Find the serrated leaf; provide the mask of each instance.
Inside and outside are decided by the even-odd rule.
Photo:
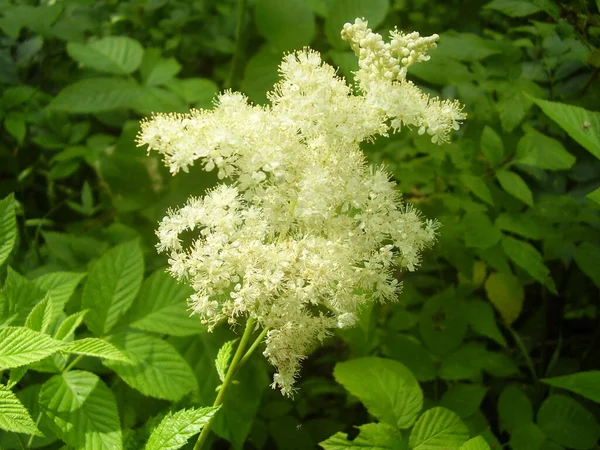
[[[571,137],[595,156],[600,159],[600,112],[589,111],[580,107],[560,103],[537,99],[532,100],[541,108],[543,112],[565,130]]]
[[[507,325],[512,324],[519,316],[522,309],[524,298],[524,292],[519,280],[510,273],[493,273],[487,279],[485,283],[485,288],[488,298],[500,314]]]
[[[69,337],[74,333],[77,328],[83,321],[85,314],[87,314],[88,310],[84,310],[66,317],[61,324],[57,330],[54,337],[57,340],[63,340]]]
[[[6,261],[12,250],[16,241],[17,233],[17,228],[15,208],[16,204],[13,193],[1,200],[0,200],[0,266]]]
[[[116,372],[128,385],[144,394],[152,397],[174,401],[178,400],[191,391],[196,388],[197,382],[194,374],[185,359],[177,352],[173,346],[163,340],[148,334],[127,332],[111,336],[108,340],[120,350],[131,360],[132,364],[113,361],[103,361],[104,365]]]
[[[473,384],[458,383],[449,387],[442,397],[439,406],[446,408],[454,412],[464,419],[474,414],[479,408],[487,392],[487,388],[481,385]]]
[[[48,424],[57,435],[70,446],[83,450],[122,450],[121,429],[116,401],[112,392],[97,375],[88,372],[75,370],[62,373],[54,376],[43,384],[39,397],[39,402]]]
[[[72,342],[67,346],[62,349],[62,351],[81,355],[92,356],[114,361],[120,361],[126,363],[132,363],[123,352],[106,340],[98,338],[84,338]]]
[[[0,325],[22,325],[32,308],[45,297],[46,292],[36,286],[34,282],[24,277],[8,266],[7,273],[4,286],[0,293],[2,300],[0,304]]]
[[[469,431],[458,415],[447,409],[440,407],[435,407],[428,410],[419,417],[409,437],[409,447],[413,450],[441,450],[460,446],[466,442],[469,436]]]
[[[502,169],[496,172],[496,176],[501,186],[506,192],[530,206],[533,207],[533,196],[531,191],[523,179],[517,174],[511,171]]]
[[[600,287],[600,246],[594,244],[590,242],[582,242],[574,250],[573,256],[579,268],[588,276],[592,279],[596,286]]]
[[[50,300],[50,296],[48,293],[42,301],[35,305],[27,317],[25,323],[25,327],[43,333],[45,333],[52,320],[52,303]]]
[[[7,386],[0,384],[0,428],[6,431],[18,433],[24,433],[30,435],[36,435],[41,436],[42,434],[37,427],[30,415],[29,412],[12,391]]]
[[[343,41],[339,35],[345,23],[349,22],[354,23],[355,18],[365,18],[368,22],[369,28],[374,29],[382,23],[389,10],[389,0],[335,0],[329,9],[325,24],[325,33],[329,42],[335,47],[339,48],[343,46]]]
[[[147,450],[176,450],[184,446],[189,438],[200,432],[217,411],[220,407],[206,407],[202,408],[182,410],[173,413],[168,413],[153,431],[144,449]]]
[[[566,170],[570,168],[575,164],[576,158],[567,151],[561,142],[546,136],[536,131],[532,131],[525,134],[519,141],[517,146],[516,161],[518,163],[548,170]]]
[[[522,0],[495,0],[485,5],[484,8],[496,10],[510,17],[525,17],[536,13],[542,11],[542,8],[536,5],[535,2]]]
[[[0,330],[0,370],[26,365],[43,359],[51,355],[59,350],[63,347],[62,343],[53,339],[47,335],[24,327],[7,327]]]
[[[67,51],[70,57],[87,67],[98,71],[115,74],[128,74],[133,72],[139,67],[142,60],[143,52],[143,47],[138,41],[128,37],[122,36],[110,36],[85,44],[70,41],[67,45]]]
[[[143,277],[144,265],[143,256],[138,240],[133,240],[110,250],[100,257],[92,267],[83,291],[82,300],[82,307],[90,310],[84,320],[91,331],[98,336],[102,336],[109,332],[117,322],[126,312],[133,302],[139,290]]]
[[[556,442],[569,448],[585,450],[593,448],[600,437],[600,426],[593,415],[577,401],[569,397],[562,395],[550,395],[542,404],[537,415],[537,423],[541,430],[551,439]]]
[[[136,298],[124,318],[120,321],[120,325],[127,325],[137,329],[176,336],[183,336],[201,333],[206,330],[197,317],[190,317],[187,300],[194,290],[186,284],[179,282],[160,268],[144,281]]]
[[[461,174],[459,177],[462,184],[466,187],[476,196],[493,207],[494,203],[490,192],[484,180],[480,177],[474,175],[466,174]]]
[[[278,0],[258,0],[255,5],[255,24],[260,34],[266,38],[269,43],[279,50],[286,51],[302,48],[311,42],[315,32],[315,18],[313,13],[304,0],[287,0],[285,3]]]
[[[357,427],[360,431],[358,436],[352,441],[348,440],[348,434],[339,432],[319,444],[322,447],[326,450],[352,450],[357,449],[380,450],[404,450],[406,445],[402,443],[402,436],[398,430],[391,426],[384,423],[370,423]]]
[[[473,300],[466,303],[466,311],[469,324],[474,331],[495,341],[506,348],[506,341],[497,324],[492,307],[487,303],[481,300]],[[520,311],[520,307],[519,306],[517,313],[517,318]]]
[[[80,282],[86,275],[85,273],[69,272],[52,272],[39,276],[33,280],[34,284],[44,291],[48,291],[52,307],[52,313],[53,317],[59,317],[64,307],[75,291]]]
[[[230,363],[233,351],[233,347],[236,341],[237,340],[231,340],[224,343],[219,350],[215,362],[215,364],[219,378],[223,383],[226,373]]]
[[[131,108],[142,92],[140,86],[134,81],[122,78],[91,78],[78,81],[64,88],[54,99],[47,108],[49,108],[70,113],[98,113],[112,111],[120,109]]]
[[[374,357],[364,357],[336,364],[334,371],[334,376],[337,382],[341,384],[351,393],[360,399],[370,413],[381,421],[401,429],[411,427],[423,406],[423,394],[415,377],[405,366],[396,361]]]
[[[586,371],[563,376],[543,379],[540,381],[555,387],[571,391],[598,403],[600,403],[600,371]]]
[[[480,144],[481,150],[492,167],[498,166],[502,161],[504,157],[504,146],[501,138],[492,128],[486,125],[482,133]]]
[[[551,292],[556,294],[556,288],[550,274],[549,269],[545,266],[541,254],[529,243],[507,236],[503,236],[502,244],[507,256],[539,282],[547,287]]]

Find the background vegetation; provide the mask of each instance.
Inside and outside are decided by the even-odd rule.
[[[254,449],[369,448],[402,450],[511,448],[517,450],[597,449],[600,432],[600,112],[600,3],[582,0],[437,0],[255,0],[246,5],[239,20],[235,2],[215,0],[42,1],[0,0],[0,274],[0,448],[89,449],[180,448],[206,422],[220,377],[213,363],[221,346],[235,336],[226,325],[208,335],[196,319],[187,316],[185,299],[191,292],[164,273],[165,258],[156,254],[154,230],[167,209],[215,184],[216,176],[195,169],[172,178],[157,158],[134,145],[140,118],[153,113],[208,108],[215,93],[224,88],[239,89],[257,103],[266,103],[265,93],[277,79],[277,66],[283,52],[311,45],[351,80],[355,57],[338,36],[343,23],[364,16],[381,35],[393,28],[442,36],[429,62],[412,66],[408,77],[431,92],[462,101],[469,118],[451,143],[440,147],[411,131],[376,141],[365,150],[371,162],[387,164],[406,200],[443,224],[438,245],[426,254],[419,272],[399,275],[405,286],[398,302],[365,310],[358,327],[330,338],[305,361],[297,395],[292,401],[269,389],[270,369],[259,353],[245,366],[214,421],[213,448]]]

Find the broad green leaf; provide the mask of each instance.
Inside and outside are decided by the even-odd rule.
[[[420,381],[433,381],[436,377],[436,362],[434,358],[427,349],[422,346],[416,338],[406,335],[394,333],[390,333],[383,342],[385,356],[388,356],[404,364],[414,375]]]
[[[426,345],[435,354],[441,355],[449,353],[458,347],[464,339],[468,327],[467,320],[461,295],[456,289],[450,288],[443,292],[430,297],[422,308],[419,320],[419,331],[423,341]]]
[[[484,438],[478,435],[477,437],[470,439],[461,446],[459,450],[490,450],[491,448]]]
[[[532,100],[541,108],[543,112],[553,120],[567,132],[571,137],[595,156],[600,159],[600,112],[589,111],[580,107],[565,104],[557,102],[553,102],[537,99]]]
[[[182,336],[196,334],[204,332],[206,328],[202,325],[198,317],[194,316],[190,317],[190,313],[187,304],[187,300],[194,291],[186,284],[180,283],[162,269],[159,269],[143,282],[139,292],[131,307],[120,323],[138,329],[163,334]]]
[[[27,128],[26,122],[25,120],[26,116],[22,113],[18,113],[10,112],[4,119],[4,127],[8,133],[12,135],[16,140],[18,145],[22,146],[25,139]]]
[[[70,113],[98,113],[123,109],[131,107],[142,93],[140,86],[134,81],[122,78],[88,78],[76,82],[68,86],[57,95],[48,107],[53,109]]]
[[[236,341],[237,340],[231,340],[224,343],[219,350],[215,362],[215,366],[221,382],[223,382],[225,378],[226,373],[230,363],[233,351],[233,347]]]
[[[218,87],[212,80],[203,78],[188,78],[183,80],[175,79],[167,83],[166,87],[170,90],[178,95],[188,104],[194,104],[199,108],[210,108],[214,99],[218,92]]]
[[[244,75],[241,84],[241,91],[247,95],[252,102],[259,104],[263,104],[267,103],[266,91],[267,93],[279,79],[278,71],[278,67],[282,59],[283,53],[265,45],[249,59],[244,70]]]
[[[269,43],[279,50],[286,51],[297,49],[310,44],[315,32],[315,18],[313,13],[304,0],[288,0],[284,2],[277,0],[258,0],[255,5],[255,24],[260,34],[266,38]]]
[[[477,333],[487,337],[495,341],[502,346],[506,347],[506,341],[497,324],[492,307],[487,303],[481,300],[472,300],[466,303],[466,311],[470,327]]]
[[[11,432],[42,436],[38,429],[29,412],[16,396],[7,386],[0,384],[0,429]]]
[[[143,47],[138,41],[128,37],[122,36],[110,36],[85,44],[74,42],[67,43],[67,51],[69,56],[80,63],[86,68],[90,68],[102,72],[114,74],[128,74],[134,72],[141,64],[143,53]]]
[[[464,419],[474,414],[479,408],[486,394],[487,390],[484,386],[477,384],[472,384],[458,383],[453,385],[445,392],[440,401],[439,405],[454,412]]]
[[[26,365],[43,359],[59,350],[63,347],[62,343],[53,339],[46,334],[23,327],[7,327],[0,330],[0,370]]]
[[[359,434],[353,441],[348,440],[348,434],[339,432],[319,444],[322,447],[326,450],[356,450],[360,449],[367,450],[404,450],[407,448],[400,433],[396,428],[384,423],[370,423],[357,427],[360,431]]]
[[[458,415],[447,409],[440,407],[435,407],[426,411],[420,416],[411,432],[409,439],[409,447],[413,450],[442,450],[459,447],[466,442],[469,436],[469,431]]]
[[[8,266],[7,273],[4,286],[0,293],[2,300],[0,304],[0,325],[23,325],[32,308],[45,297],[46,292],[38,287],[33,281],[26,278],[18,273]]]
[[[566,170],[570,168],[575,164],[576,158],[567,151],[561,142],[546,136],[536,131],[532,131],[525,134],[519,141],[517,146],[516,161],[518,163],[548,170]]]
[[[436,57],[441,56],[461,61],[478,61],[486,58],[494,54],[502,52],[498,47],[494,45],[494,41],[488,39],[484,39],[475,34],[469,33],[459,33],[451,31],[451,32],[440,33],[440,39],[435,54]]]
[[[597,188],[586,196],[586,197],[595,202],[598,204],[600,204],[600,188]]]
[[[90,310],[84,320],[89,328],[98,336],[102,336],[109,332],[117,322],[126,312],[133,302],[139,290],[143,276],[144,264],[142,252],[138,240],[133,240],[112,249],[105,253],[92,267],[83,291],[82,300],[82,307]]]
[[[496,176],[502,188],[508,193],[532,207],[533,207],[533,196],[531,191],[523,179],[517,174],[508,170],[503,169],[496,172]]]
[[[84,339],[75,340],[62,350],[63,351],[76,354],[97,357],[109,360],[125,362],[126,363],[132,363],[123,352],[106,340],[98,338],[82,338]]]
[[[531,244],[508,236],[504,236],[502,242],[506,254],[512,261],[523,269],[539,282],[547,287],[551,292],[556,294],[556,288],[550,275],[550,271],[545,265],[542,257],[538,251]]]
[[[483,369],[483,365],[482,361],[488,356],[488,352],[483,347],[472,345],[463,345],[455,352],[443,358],[438,373],[440,378],[450,381],[475,379],[480,377]]]
[[[78,327],[83,321],[85,314],[87,314],[88,310],[84,310],[73,314],[66,317],[58,328],[55,334],[54,338],[57,340],[63,340],[71,336],[75,332]]]
[[[537,415],[537,422],[541,430],[551,439],[560,444],[573,449],[590,449],[594,447],[600,437],[600,426],[593,415],[577,401],[564,395],[550,395],[542,404]]]
[[[142,62],[140,68],[140,73],[144,86],[160,86],[172,80],[181,69],[181,65],[173,58],[162,58],[160,49],[153,48],[145,50]]]
[[[492,167],[496,167],[501,163],[504,157],[504,146],[501,138],[492,128],[486,125],[482,133],[480,145],[482,151],[485,157]]]
[[[17,233],[16,213],[15,211],[16,203],[14,199],[14,194],[9,195],[0,201],[0,266],[6,261],[13,248],[16,241]]]
[[[359,398],[370,413],[381,421],[401,429],[411,427],[423,406],[423,394],[415,377],[405,366],[396,361],[374,357],[364,357],[336,364],[334,371],[334,376],[337,382],[341,384],[352,394]]]
[[[139,114],[143,116],[150,115],[153,113],[161,112],[165,113],[170,112],[176,112],[183,113],[188,112],[189,108],[180,98],[179,96],[171,91],[161,87],[149,86],[145,86],[141,88],[141,93],[131,105],[132,109]]]
[[[464,226],[464,239],[466,247],[477,248],[483,250],[491,247],[500,241],[502,234],[499,228],[493,225],[487,214],[479,212],[467,212],[462,219],[462,223]]]
[[[70,446],[83,450],[122,450],[121,429],[116,401],[111,390],[94,374],[83,371],[69,371],[54,376],[43,384],[39,397],[39,403],[50,427],[58,436]]]
[[[543,379],[541,381],[552,386],[574,392],[595,402],[600,403],[600,371],[586,371],[563,376]]]
[[[329,42],[336,48],[342,47],[344,42],[341,38],[340,34],[344,24],[348,22],[353,23],[357,17],[367,19],[369,28],[375,30],[378,25],[382,23],[389,10],[389,0],[334,0],[328,11],[328,15],[325,22],[325,33]]]
[[[39,276],[33,280],[34,284],[44,291],[48,291],[52,307],[52,317],[57,318],[63,310],[66,303],[71,297],[79,284],[86,275],[85,273],[67,272],[52,272]]]
[[[50,300],[50,295],[47,294],[42,301],[37,304],[30,312],[25,322],[25,327],[43,333],[45,333],[52,320],[52,304]]]
[[[165,341],[149,334],[129,332],[111,336],[108,340],[127,356],[132,363],[104,360],[103,364],[117,373],[128,385],[146,395],[156,398],[177,401],[195,388],[197,384],[195,376],[185,359],[176,351],[174,347]]]
[[[462,184],[466,187],[476,196],[493,207],[494,203],[490,192],[484,180],[480,177],[474,175],[466,174],[461,174],[459,177]]]
[[[600,287],[600,246],[594,244],[590,242],[582,242],[575,248],[573,256],[579,268],[588,276],[593,280],[596,285]]]
[[[485,283],[485,288],[488,298],[501,315],[507,325],[512,324],[519,316],[522,309],[524,298],[524,293],[520,281],[516,277],[509,273],[492,273],[487,279]]]
[[[509,231],[529,239],[542,239],[546,231],[547,231],[542,222],[537,217],[520,214],[504,212],[498,215],[495,223],[500,229]]]
[[[498,400],[497,406],[500,425],[502,428],[507,430],[511,433],[522,424],[533,422],[533,407],[531,402],[527,395],[518,387],[513,384],[504,388]]]
[[[486,8],[498,11],[510,17],[525,17],[536,13],[542,11],[542,8],[538,6],[533,2],[529,0],[494,0],[484,6]]]
[[[547,440],[545,435],[539,427],[532,422],[520,423],[518,427],[511,432],[510,446],[511,450],[543,450],[542,446]]]
[[[153,431],[144,449],[147,450],[176,450],[184,446],[187,442],[189,438],[200,432],[217,411],[220,407],[203,407],[205,408],[187,409],[182,410],[172,413],[168,413]]]

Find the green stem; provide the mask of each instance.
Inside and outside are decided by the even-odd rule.
[[[73,368],[84,356],[85,355],[79,355],[63,370],[63,374],[65,372],[67,372]]]
[[[30,435],[30,437],[27,443],[26,447],[27,449],[31,448],[32,442],[33,444],[34,435]],[[39,412],[35,423],[36,427],[38,427],[41,420],[42,414],[43,413]]]
[[[267,327],[263,329],[263,330],[253,343],[248,350],[241,359],[237,366],[235,370],[239,372],[240,369],[247,361],[258,346],[263,340],[269,330],[269,328]]]
[[[537,382],[538,378],[536,373],[535,366],[524,343],[518,333],[511,327],[507,327],[514,339],[525,360],[531,374],[534,382]]]
[[[243,42],[242,37],[244,17],[246,6],[246,0],[238,0],[237,5],[236,34],[236,41],[235,52],[233,58],[232,63],[228,77],[226,81],[226,87],[230,89],[235,89],[237,83],[239,72],[241,71],[241,67],[243,52]]]
[[[248,318],[245,330],[235,353],[227,371],[224,381],[212,406],[214,407],[219,406],[223,403],[224,395],[233,379],[251,336],[254,328],[255,319],[251,318]],[[205,442],[210,432],[214,417],[214,415],[204,427],[194,447],[194,450],[200,450]]]

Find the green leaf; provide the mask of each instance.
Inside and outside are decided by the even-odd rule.
[[[52,304],[48,293],[41,302],[34,306],[25,321],[25,327],[43,333],[45,333],[52,320]]]
[[[492,307],[487,303],[481,300],[472,300],[466,303],[466,311],[469,324],[472,329],[477,333],[487,337],[493,340],[502,346],[506,347],[506,341],[497,324]]]
[[[215,362],[215,366],[221,382],[223,382],[225,378],[226,373],[230,363],[233,351],[233,347],[236,341],[237,340],[231,340],[224,343],[219,350]]]
[[[487,214],[480,212],[467,212],[462,219],[462,223],[464,227],[464,239],[466,247],[476,248],[484,250],[493,246],[501,240],[502,234],[499,228],[493,225]]]
[[[511,171],[502,169],[496,172],[496,176],[501,186],[505,191],[533,208],[533,196],[531,191],[523,179],[515,173]]]
[[[385,355],[390,357],[404,364],[414,375],[420,381],[432,381],[436,379],[436,361],[426,348],[424,348],[416,338],[406,335],[394,333],[390,333],[383,342]]]
[[[595,156],[600,159],[600,113],[591,111],[578,107],[556,102],[552,102],[538,99],[532,99],[542,110],[547,115],[566,131],[571,137]]]
[[[459,33],[452,31],[440,33],[440,39],[435,53],[436,57],[441,57],[462,61],[478,61],[486,58],[489,56],[502,52],[498,47],[494,45],[494,41],[488,39],[484,39],[475,34],[469,33]]]
[[[334,0],[329,9],[328,15],[325,22],[325,33],[329,42],[335,47],[339,48],[343,46],[344,42],[341,38],[340,34],[344,24],[348,22],[353,23],[356,18],[365,18],[368,22],[368,27],[374,30],[382,23],[389,10],[389,0]]]
[[[541,239],[547,232],[541,220],[533,216],[505,212],[498,215],[495,223],[500,229],[509,231],[529,239]]]
[[[450,288],[441,293],[430,297],[422,308],[419,320],[419,331],[423,341],[435,354],[441,355],[449,353],[461,344],[467,331],[468,326],[461,295],[456,289]]]
[[[594,244],[590,242],[582,242],[575,248],[573,256],[579,268],[588,276],[593,280],[596,285],[600,287],[600,246]]]
[[[256,27],[261,35],[264,36],[269,43],[279,50],[286,51],[297,49],[310,44],[315,32],[315,18],[313,13],[304,0],[288,0],[284,2],[277,0],[258,0],[255,5],[255,10],[254,14]]]
[[[483,385],[458,383],[453,385],[445,392],[440,401],[439,405],[454,412],[464,419],[474,414],[479,408],[486,394],[487,390]]]
[[[7,386],[0,384],[0,428],[6,431],[18,433],[24,433],[30,435],[36,435],[41,436],[42,434],[39,430],[31,417],[29,412],[16,396]]]
[[[83,371],[69,371],[54,376],[44,383],[39,395],[39,403],[51,429],[68,445],[81,450],[122,450],[121,430],[116,402],[112,392],[95,374]]]
[[[357,427],[360,431],[358,436],[352,441],[348,440],[348,434],[339,432],[319,444],[322,447],[326,450],[352,450],[356,449],[381,450],[402,450],[406,449],[406,445],[402,441],[402,437],[399,431],[393,427],[384,423],[370,423]]]
[[[53,339],[46,334],[23,327],[7,327],[0,330],[0,370],[26,365],[43,359],[63,348],[62,343]]]
[[[600,403],[600,371],[586,371],[563,376],[543,379],[540,381],[555,387],[571,391],[598,403]]]
[[[146,86],[160,86],[170,81],[178,74],[181,69],[181,65],[173,58],[169,58],[167,59],[162,57],[160,49],[153,48],[145,50],[142,62],[140,68],[140,72],[143,83]]]
[[[205,331],[205,328],[197,317],[190,317],[186,300],[193,294],[193,289],[186,284],[180,283],[162,269],[154,273],[144,281],[137,296],[128,312],[120,323],[138,329],[163,334],[178,336],[197,334]]]
[[[21,113],[16,113],[12,112],[7,114],[4,120],[4,127],[8,133],[10,133],[16,140],[19,146],[22,146],[25,138],[27,129],[25,120],[25,116]]]
[[[183,113],[188,112],[189,109],[185,103],[181,101],[180,97],[171,91],[160,87],[145,86],[141,88],[141,94],[131,105],[135,112],[141,115],[149,115],[153,113],[160,112],[166,113],[169,112],[176,112]]]
[[[188,364],[173,346],[163,340],[148,334],[128,332],[111,336],[108,340],[127,356],[133,364],[123,362],[104,360],[103,364],[117,373],[128,385],[146,395],[156,398],[177,401],[195,388],[197,384],[195,376]]]
[[[106,340],[98,338],[83,338],[73,342],[63,349],[63,351],[81,355],[92,356],[115,361],[121,361],[127,363],[131,363],[128,357],[116,347]]]
[[[122,317],[133,302],[138,292],[143,278],[144,264],[142,252],[138,240],[133,240],[110,250],[97,260],[91,269],[82,296],[82,307],[90,310],[85,319],[87,326],[99,337],[109,332],[116,323]]]
[[[470,439],[464,444],[460,448],[460,450],[490,450],[491,448],[484,438],[478,435],[477,437]]]
[[[0,266],[6,261],[12,250],[16,241],[17,233],[16,213],[15,212],[16,202],[14,199],[14,194],[11,194],[0,201]]]
[[[278,70],[283,54],[265,45],[249,59],[246,65],[243,78],[241,84],[241,91],[245,93],[253,103],[264,104],[267,102],[266,92],[270,90],[279,79]]]
[[[492,167],[498,166],[502,161],[504,157],[504,146],[501,138],[492,128],[486,125],[482,133],[480,145],[482,152]]]
[[[82,64],[85,67],[112,74],[128,74],[134,72],[140,65],[142,61],[143,51],[143,47],[138,41],[128,37],[122,36],[110,36],[85,44],[70,41],[67,45],[67,51],[70,57]]]
[[[510,273],[492,273],[487,279],[485,283],[485,288],[488,298],[501,315],[507,325],[512,324],[519,316],[522,309],[524,298],[524,292],[519,280]]]
[[[511,432],[510,446],[511,450],[542,450],[542,446],[547,440],[545,435],[538,426],[531,422],[527,423],[523,423]]]
[[[371,414],[381,421],[401,429],[410,427],[414,422],[423,405],[423,394],[415,377],[405,366],[396,361],[374,357],[364,357],[336,364],[334,371],[334,376],[337,382],[341,384],[352,394],[359,398]]]
[[[598,204],[600,204],[600,188],[597,188],[592,192],[586,195],[586,197]]]
[[[575,164],[576,158],[567,151],[561,142],[546,136],[536,131],[532,131],[525,134],[518,142],[515,162],[547,170],[566,170],[570,168]]]
[[[542,8],[538,6],[533,2],[529,0],[495,0],[485,5],[484,8],[496,10],[510,17],[525,17],[536,13],[542,11]]]
[[[497,406],[500,425],[511,433],[522,424],[533,422],[533,406],[528,396],[517,386],[511,385],[504,388],[498,400]]]
[[[579,403],[575,400],[569,397],[562,395],[550,395],[542,404],[537,415],[537,422],[541,430],[551,439],[560,444],[570,448],[583,450],[593,448],[600,437],[600,426],[593,415]]]
[[[504,236],[502,242],[506,254],[513,262],[521,267],[535,279],[539,282],[544,285],[553,293],[557,293],[556,288],[550,274],[550,272],[543,262],[543,258],[537,250],[531,244],[508,236]]]
[[[176,450],[184,446],[189,438],[200,432],[217,411],[220,407],[203,407],[205,408],[188,409],[181,410],[174,413],[171,412],[167,414],[153,431],[144,449],[147,450]]]
[[[63,340],[71,336],[83,321],[84,317],[88,310],[84,310],[73,314],[66,317],[61,324],[55,334],[54,338],[57,340]]]
[[[467,441],[470,433],[458,415],[447,409],[440,407],[435,407],[428,410],[419,417],[409,437],[409,447],[413,450],[443,450],[460,446]]]
[[[57,95],[48,107],[53,109],[70,113],[96,113],[112,111],[131,107],[142,93],[140,86],[135,81],[119,78],[88,78],[76,82],[68,86]]]
[[[53,272],[44,274],[33,280],[34,284],[41,289],[48,292],[52,306],[52,317],[59,317],[64,307],[75,291],[80,282],[86,275],[85,273],[67,272]]]
[[[203,78],[188,78],[183,80],[175,79],[167,83],[166,87],[170,90],[178,95],[188,104],[196,104],[198,108],[210,108],[214,99],[218,92],[218,87],[212,80]]]
[[[495,206],[490,192],[484,180],[480,177],[474,175],[466,174],[461,174],[459,177],[462,184],[466,187],[476,196],[480,199],[492,206]]]

